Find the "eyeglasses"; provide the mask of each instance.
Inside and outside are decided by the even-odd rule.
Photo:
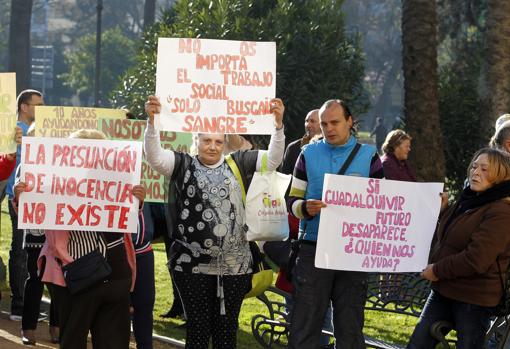
[[[44,106],[44,104],[42,103],[38,103],[34,104],[30,103],[23,103],[23,104],[31,106]]]

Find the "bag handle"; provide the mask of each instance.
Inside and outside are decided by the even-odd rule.
[[[351,152],[341,168],[338,173],[338,175],[343,175],[346,171],[350,165],[357,154],[360,148],[361,148],[361,144],[357,142],[354,148]]]
[[[262,154],[261,163],[261,167],[260,172],[263,173],[267,172],[267,152],[265,152]]]
[[[244,204],[246,201],[246,192],[242,178],[239,168],[234,160],[231,155],[232,154],[227,154],[229,155],[225,156],[225,160],[232,171],[238,182],[241,188],[242,196],[242,200]],[[267,152],[266,152],[262,154],[261,163],[261,171],[262,173],[267,172]]]
[[[238,182],[241,188],[242,196],[242,200],[244,204],[246,200],[246,190],[245,190],[240,171],[236,163],[230,154],[228,154],[225,158],[225,160],[232,171]]]

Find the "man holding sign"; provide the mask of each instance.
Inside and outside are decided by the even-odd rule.
[[[383,178],[382,166],[374,146],[358,145],[355,135],[353,116],[344,101],[338,100],[328,100],[319,110],[320,125],[324,139],[307,145],[301,153],[295,166],[288,205],[291,213],[301,220],[299,233],[300,245],[293,276],[294,292],[294,307],[292,312],[289,348],[318,348],[323,320],[330,300],[333,305],[333,314],[334,331],[337,348],[365,348],[362,330],[364,321],[363,307],[365,302],[367,285],[366,274],[359,272],[327,270],[314,267],[314,263],[320,216],[320,210],[327,205],[321,200],[325,173],[335,174],[340,173],[353,176]]]

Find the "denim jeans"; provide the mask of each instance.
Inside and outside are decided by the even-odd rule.
[[[407,349],[433,349],[438,342],[430,334],[430,328],[433,323],[440,320],[446,320],[452,323],[457,333],[457,349],[479,349],[483,347],[485,335],[489,327],[491,314],[491,308],[466,303],[447,298],[435,291],[431,291],[423,310],[418,323],[410,339]]]
[[[294,290],[293,297],[294,302],[291,317],[291,323],[289,343],[289,349],[299,349],[306,348],[314,349],[320,347],[321,330],[330,301],[333,307],[333,320],[336,348],[347,348],[351,349],[366,348],[362,331],[364,322],[364,305],[366,300],[367,286],[367,277],[366,273],[322,269],[314,267],[315,247],[311,245],[301,244],[294,270],[293,279]]]
[[[332,307],[331,303],[330,303],[326,311],[326,313],[322,329],[333,333],[333,328],[332,315],[333,317]],[[285,302],[286,310],[288,314],[291,314],[293,303],[292,297],[285,297]],[[328,345],[329,345],[330,340],[330,336],[323,334],[320,338],[320,345],[324,347]]]

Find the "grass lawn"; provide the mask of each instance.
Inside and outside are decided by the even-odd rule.
[[[177,327],[183,323],[178,320],[168,320],[160,318],[159,315],[166,312],[170,307],[173,299],[171,283],[166,265],[166,260],[163,243],[158,243],[154,245],[156,268],[155,272],[156,278],[156,303],[154,313],[154,331],[159,334],[171,337],[176,339],[183,340],[185,336],[185,331]],[[385,340],[402,344],[406,342],[415,326],[417,319],[401,316],[389,313],[373,312],[366,312],[365,331],[367,335]],[[244,349],[261,348],[252,337],[250,325],[252,316],[257,313],[266,313],[265,306],[258,299],[251,298],[244,302],[239,320],[240,328],[238,335],[238,348]],[[4,199],[1,208],[0,245],[0,256],[3,260],[7,265],[11,236],[11,225],[7,209],[7,203]],[[3,291],[8,290],[5,284],[1,286]]]

